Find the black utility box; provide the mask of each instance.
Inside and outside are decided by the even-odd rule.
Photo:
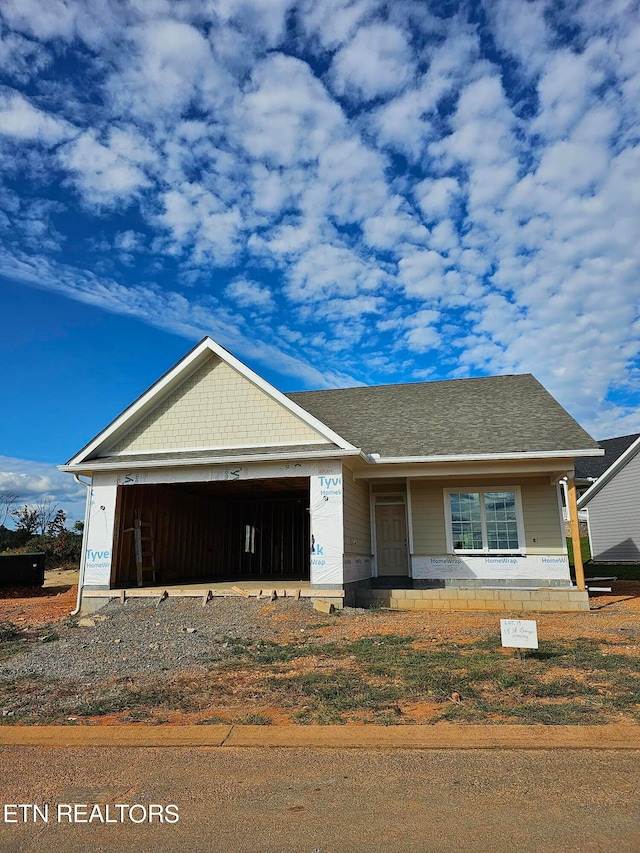
[[[30,554],[8,555],[0,555],[0,588],[4,588],[42,586],[44,582],[45,558],[45,553],[32,553]]]

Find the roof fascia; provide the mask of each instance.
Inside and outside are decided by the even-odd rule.
[[[544,459],[574,458],[588,456],[602,456],[605,452],[600,448],[590,448],[592,449],[552,451],[536,451],[512,453],[472,454],[395,457],[385,457],[369,456],[369,461],[375,464],[399,464],[432,463],[469,462],[501,460]]]
[[[578,509],[584,508],[599,491],[640,451],[640,436],[627,449],[622,455],[615,460],[612,464],[589,488],[577,502]]]
[[[133,426],[145,410],[151,408],[156,399],[161,398],[167,389],[189,374],[200,359],[209,352],[217,356],[290,412],[340,448],[346,450],[358,450],[355,447],[301,407],[293,402],[210,338],[206,337],[129,406],[60,469],[63,470],[70,466],[74,468],[92,455],[116,433],[125,430],[128,425]]]

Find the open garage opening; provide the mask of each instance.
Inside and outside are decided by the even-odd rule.
[[[309,581],[310,570],[309,477],[255,480],[119,486],[117,491],[111,588],[122,588],[138,586],[233,581]]]

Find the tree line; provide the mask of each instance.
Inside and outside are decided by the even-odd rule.
[[[82,541],[83,522],[77,521],[68,529],[66,514],[52,498],[45,497],[33,503],[20,505],[20,498],[18,494],[7,491],[0,493],[0,553],[20,553],[43,552],[45,556],[45,561],[48,568],[64,565],[79,565]],[[6,527],[11,520],[13,528]]]

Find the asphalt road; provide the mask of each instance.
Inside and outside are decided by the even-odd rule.
[[[635,751],[549,750],[365,750],[233,748],[61,748],[13,746],[0,748],[0,853],[69,853],[115,851],[154,853],[372,853],[454,851],[604,853],[640,850],[640,753]],[[30,809],[4,809],[18,804],[48,806],[48,823]],[[70,822],[66,805],[80,807]],[[178,822],[172,813],[169,804],[177,806]],[[116,804],[138,808],[116,810]],[[59,823],[57,806],[63,806]]]

